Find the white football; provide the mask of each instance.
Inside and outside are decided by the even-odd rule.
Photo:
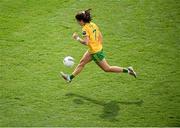
[[[68,67],[72,67],[74,64],[74,58],[70,56],[68,56],[64,58],[63,63],[64,65]]]

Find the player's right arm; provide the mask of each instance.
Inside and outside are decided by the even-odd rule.
[[[88,36],[84,36],[84,38],[83,39],[79,37],[79,36],[76,32],[74,33],[73,34],[73,38],[81,43],[81,44],[88,45],[89,39],[89,37]]]

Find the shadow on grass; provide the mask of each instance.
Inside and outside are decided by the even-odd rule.
[[[87,97],[79,95],[80,94],[69,93],[67,94],[65,95],[69,97],[73,97],[77,98],[73,100],[74,103],[79,104],[83,104],[85,100],[86,101],[91,102],[91,103],[102,106],[103,108],[103,113],[99,116],[103,119],[106,119],[112,121],[119,121],[115,118],[118,116],[119,112],[120,109],[119,104],[130,105],[136,105],[140,106],[144,103],[143,102],[142,100],[132,101],[112,101],[108,102],[100,101]]]

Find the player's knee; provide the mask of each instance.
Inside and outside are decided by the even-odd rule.
[[[110,72],[110,67],[106,67],[102,69],[105,71],[103,72]]]

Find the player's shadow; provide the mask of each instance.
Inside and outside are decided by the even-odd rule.
[[[103,108],[103,112],[100,116],[101,118],[106,119],[112,121],[117,121],[116,117],[118,116],[120,109],[119,104],[130,105],[135,105],[140,106],[144,103],[143,102],[142,100],[132,101],[112,101],[108,102],[100,101],[94,99],[79,95],[80,94],[69,93],[67,94],[66,95],[66,96],[71,97],[75,97],[75,99],[73,99],[73,102],[77,104],[83,104],[85,100],[86,101],[91,102],[91,103],[102,106]]]

